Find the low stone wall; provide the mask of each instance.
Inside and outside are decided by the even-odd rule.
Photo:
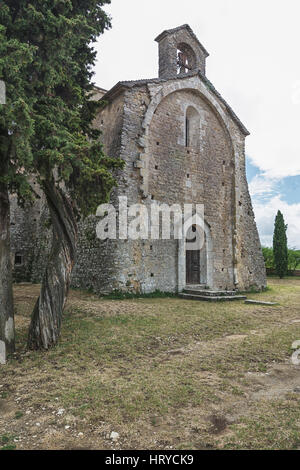
[[[291,276],[300,277],[300,270],[297,270],[293,271],[288,271],[288,275]],[[277,274],[275,270],[273,269],[267,268],[267,275],[275,275]]]

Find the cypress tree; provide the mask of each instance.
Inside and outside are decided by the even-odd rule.
[[[15,348],[14,313],[12,282],[12,272],[10,246],[10,205],[9,194],[13,192],[17,195],[20,205],[33,198],[28,179],[28,175],[32,168],[32,156],[30,142],[33,132],[33,121],[32,117],[33,101],[32,97],[25,92],[28,82],[27,69],[32,60],[35,49],[22,38],[11,37],[7,36],[7,27],[10,17],[8,5],[0,2],[0,79],[4,81],[6,88],[5,104],[0,105],[0,363],[5,363],[8,354],[13,352]]]
[[[100,34],[110,27],[110,19],[102,7],[111,0],[5,0],[0,2],[0,22],[5,40],[14,43],[20,42],[31,51],[31,59],[26,66],[13,69],[21,82],[22,88],[18,89],[16,79],[10,83],[10,77],[3,75],[8,85],[8,101],[12,100],[16,94],[25,101],[27,113],[25,117],[33,124],[27,127],[30,132],[28,149],[24,146],[14,153],[18,164],[14,170],[11,157],[6,160],[8,166],[4,168],[3,181],[7,181],[7,175],[13,172],[12,178],[23,184],[22,194],[28,191],[27,171],[34,175],[45,195],[51,217],[53,232],[53,241],[49,256],[45,258],[45,272],[39,297],[33,312],[28,341],[28,346],[33,349],[48,349],[56,344],[60,334],[62,314],[67,297],[72,271],[75,261],[79,217],[94,213],[98,205],[106,201],[115,182],[112,171],[121,166],[120,160],[105,156],[99,134],[92,126],[99,104],[89,99],[93,89],[92,78],[92,68],[95,63],[96,52],[93,46]],[[18,109],[15,105],[11,110],[10,122],[19,129],[22,123],[17,114]]]
[[[278,275],[281,279],[287,274],[288,268],[288,257],[287,236],[286,234],[287,230],[287,226],[285,223],[283,215],[279,210],[275,220],[275,225],[273,241],[273,247],[275,268]]]

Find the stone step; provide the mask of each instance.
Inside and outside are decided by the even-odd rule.
[[[186,300],[190,300],[205,301],[212,302],[233,301],[240,301],[245,300],[248,298],[247,297],[240,295],[221,295],[223,296],[217,295],[213,296],[201,295],[193,294],[183,293],[178,296],[181,298]]]
[[[206,284],[187,284],[186,287],[187,290],[204,290],[209,289]]]
[[[184,293],[188,294],[193,295],[210,296],[208,297],[215,296],[233,296],[237,295],[237,292],[235,291],[217,291],[209,290],[193,289],[189,289],[189,288],[184,290]]]
[[[255,300],[250,300],[250,299],[245,301],[246,304],[258,305],[269,306],[277,306],[280,305],[276,302],[259,301]]]

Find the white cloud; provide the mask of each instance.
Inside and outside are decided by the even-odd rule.
[[[300,246],[300,190],[298,204],[287,204],[275,186],[284,177],[300,175],[300,67],[299,54],[300,32],[299,24],[300,10],[300,0],[262,0],[184,0],[152,0],[150,7],[146,0],[113,0],[107,10],[113,17],[113,28],[102,36],[97,47],[99,52],[96,70],[96,81],[98,85],[108,89],[121,80],[157,77],[158,69],[158,48],[153,39],[165,29],[188,23],[210,54],[207,63],[207,75],[244,123],[251,133],[246,142],[246,150],[252,161],[263,174],[255,177],[250,186],[258,224],[263,243],[271,244],[275,216],[279,208],[283,211],[289,225],[288,235],[290,245]]]
[[[269,198],[273,196],[279,192],[276,190],[277,182],[278,184],[278,179],[273,178],[269,178],[268,176],[263,174],[259,174],[254,177],[249,184],[249,190],[252,197],[260,197]]]
[[[272,246],[273,235],[275,219],[276,215],[279,209],[284,215],[285,221],[288,225],[288,229],[287,234],[289,247],[295,247],[300,249],[300,239],[299,235],[300,221],[300,203],[296,204],[289,204],[281,199],[281,195],[277,195],[269,200],[268,202],[259,200],[253,197],[253,204],[262,245]]]
[[[108,89],[121,80],[129,79],[150,78],[157,76],[158,62],[157,44],[153,40],[162,31],[188,22],[200,40],[210,53],[207,63],[207,75],[252,133],[247,139],[247,151],[255,165],[272,177],[284,177],[300,174],[300,67],[299,54],[300,32],[299,24],[300,10],[300,0],[290,0],[286,2],[279,0],[192,0],[152,0],[150,6],[146,0],[112,0],[112,4],[106,10],[113,16],[112,29],[101,36],[98,46],[98,62],[96,68],[96,81],[98,85]]]
[[[249,184],[250,195],[251,195],[257,224],[261,240],[262,245],[267,246],[272,246],[275,220],[276,215],[279,209],[283,214],[285,221],[288,225],[288,229],[287,234],[289,247],[296,247],[300,249],[300,203],[291,204],[283,200],[283,196],[278,189],[279,178],[273,178],[266,174],[259,174],[254,177]]]

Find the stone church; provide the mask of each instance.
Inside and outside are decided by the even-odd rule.
[[[151,292],[158,290],[165,292],[181,292],[190,285],[220,291],[244,291],[252,288],[263,289],[266,285],[265,267],[247,183],[245,165],[245,138],[250,134],[230,107],[206,77],[206,60],[209,54],[187,24],[173,29],[164,31],[156,39],[159,49],[159,78],[118,82],[109,92],[98,87],[93,99],[104,100],[105,104],[97,116],[95,126],[101,130],[105,150],[108,155],[120,157],[125,163],[124,169],[117,174],[118,184],[111,197],[114,204],[120,195],[128,197],[128,206],[138,203],[149,207],[155,202],[159,204],[203,204],[205,212],[204,229],[205,235],[202,250],[191,252],[186,249],[185,240],[150,240],[99,240],[96,236],[97,217],[90,217],[81,224],[77,261],[73,276],[73,286],[92,290],[100,294],[114,291]],[[40,282],[45,264],[46,249],[49,237],[45,228],[45,211],[40,203],[24,213],[13,204],[12,217],[12,242],[15,255],[15,279]],[[195,230],[192,225],[187,230]]]

